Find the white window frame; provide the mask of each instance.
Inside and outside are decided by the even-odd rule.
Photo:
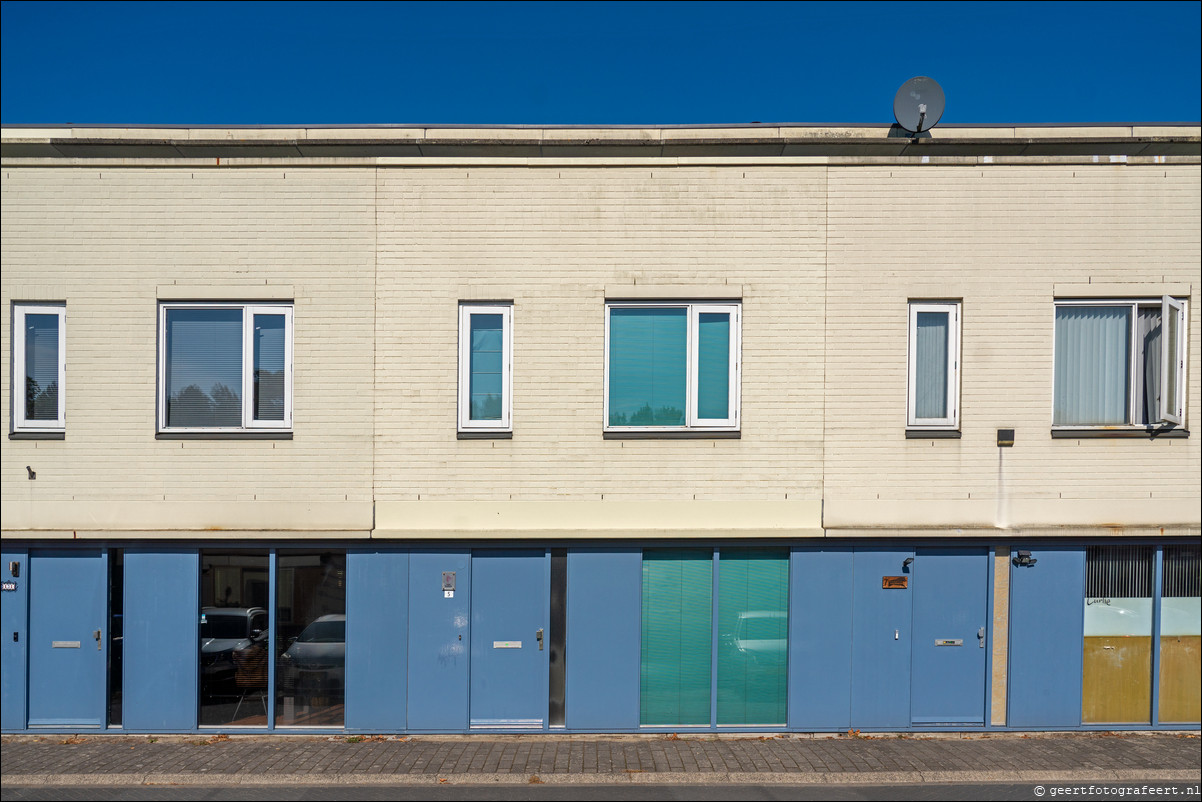
[[[1160,297],[1116,298],[1055,299],[1054,308],[1090,306],[1111,307],[1131,307],[1127,375],[1128,392],[1126,424],[1052,424],[1052,430],[1128,430],[1145,431],[1153,427],[1184,427],[1186,420],[1185,412],[1188,329],[1188,299],[1164,295]],[[1157,421],[1146,424],[1138,422],[1139,412],[1138,383],[1133,379],[1144,354],[1138,342],[1138,313],[1140,308],[1154,307],[1158,305],[1161,310],[1162,335],[1161,346],[1161,393]],[[1177,395],[1176,399],[1168,399],[1163,391],[1167,384],[1165,380],[1169,370],[1170,351],[1167,336],[1167,322],[1169,315],[1176,315],[1178,319],[1176,350]],[[1050,412],[1054,420],[1055,390],[1053,386]],[[1055,354],[1055,316],[1053,312],[1053,358]]]
[[[907,429],[919,431],[959,430],[959,405],[960,387],[959,366],[961,361],[960,346],[960,321],[961,303],[957,301],[910,301],[908,317],[907,402]],[[916,381],[917,359],[917,315],[923,312],[946,313],[949,317],[948,348],[946,372],[947,378],[947,392],[946,407],[948,415],[941,418],[918,418],[917,413],[917,390]]]
[[[13,352],[13,385],[12,390],[13,432],[64,432],[66,427],[65,416],[66,384],[65,380],[66,364],[65,355],[66,343],[65,304],[40,303],[14,303],[12,336]],[[58,317],[58,370],[57,374],[58,404],[57,415],[54,420],[30,420],[26,418],[26,405],[25,392],[27,373],[25,360],[26,340],[26,315],[54,315]]]
[[[513,304],[460,302],[459,309],[458,365],[458,431],[465,433],[512,433]],[[502,413],[500,420],[471,420],[470,413],[471,319],[473,315],[498,315],[502,316],[502,346],[504,350],[502,362]]]
[[[215,302],[173,302],[159,302],[158,341],[158,431],[162,433],[203,434],[238,432],[291,432],[293,427],[294,319],[294,304],[290,302],[219,303]],[[242,311],[242,425],[237,427],[167,427],[166,380],[166,320],[168,311],[181,309],[236,309]],[[256,314],[281,316],[285,317],[284,390],[284,420],[254,420],[254,318]]]
[[[741,424],[741,302],[722,301],[712,302],[648,301],[644,302],[607,302],[605,306],[605,328],[603,430],[607,432],[640,433],[666,433],[687,431],[712,432],[739,431]],[[610,338],[611,310],[621,308],[651,308],[660,309],[675,308],[687,310],[686,423],[682,426],[609,426]],[[698,335],[700,315],[706,313],[725,313],[730,315],[730,332],[728,378],[728,417],[724,419],[708,419],[698,417],[697,381],[699,357],[699,340]]]

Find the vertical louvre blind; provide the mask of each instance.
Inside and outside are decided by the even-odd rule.
[[[31,314],[24,315],[25,335],[25,419],[33,421],[53,421],[58,419],[59,413],[58,387],[59,369],[59,316],[55,314]]]
[[[276,314],[254,314],[254,420],[281,421],[285,420],[285,316]]]
[[[782,725],[786,722],[788,573],[788,552],[783,549],[723,549],[719,561],[717,715],[719,725]]]
[[[915,389],[915,416],[920,419],[942,419],[948,416],[947,402],[948,396],[948,359],[950,316],[945,312],[918,312],[916,316]]]
[[[1114,425],[1127,423],[1129,380],[1131,308],[1127,306],[1061,306],[1056,309],[1055,332],[1054,423],[1060,425]]]
[[[1165,546],[1163,557],[1163,583],[1162,596],[1176,598],[1202,597],[1202,549],[1196,544],[1185,545]]]
[[[1086,598],[1150,598],[1152,594],[1152,548],[1148,546],[1089,546],[1087,550],[1087,569]]]
[[[710,721],[711,659],[712,649],[712,551],[705,549],[647,549],[643,553],[641,658],[640,669],[640,723],[644,725],[708,725]]]
[[[242,423],[241,393],[242,387],[242,309],[170,309],[166,311],[165,376],[167,402],[166,419],[169,427],[239,427]]]
[[[730,313],[698,313],[698,384],[697,414],[700,419],[728,419],[730,415],[729,408],[730,386]]]
[[[471,340],[469,394],[470,420],[500,420],[503,415],[502,404],[504,379],[503,375],[504,355],[503,316],[499,314],[471,314],[470,319],[470,334]]]
[[[687,310],[683,308],[615,308],[610,310],[609,353],[609,426],[684,426],[686,421],[687,329]]]

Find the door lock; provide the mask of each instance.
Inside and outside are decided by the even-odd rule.
[[[102,650],[101,635],[101,629],[95,629],[92,636],[96,639],[97,647],[98,651]]]
[[[979,642],[979,648],[985,648],[985,627],[980,627],[978,631],[977,635]]]
[[[536,632],[536,639],[538,643],[538,647],[540,651],[544,650],[544,630],[540,627]]]

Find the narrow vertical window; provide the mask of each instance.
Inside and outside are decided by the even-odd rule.
[[[19,304],[14,306],[13,349],[13,418],[15,431],[38,432],[64,431],[65,424],[65,306],[46,304]]]
[[[1159,652],[1159,722],[1194,723],[1202,721],[1202,690],[1197,679],[1202,673],[1202,548],[1196,542],[1163,546],[1163,557]]]
[[[1152,688],[1152,595],[1153,549],[1147,545],[1087,546],[1083,659],[1082,722],[1086,724],[1107,723],[1150,723]]]
[[[1164,295],[1161,306],[1161,315],[1163,323],[1163,341],[1161,349],[1161,373],[1163,386],[1159,402],[1159,421],[1182,425],[1184,421],[1184,385],[1183,380],[1185,361],[1184,356],[1185,348],[1184,303]]]
[[[512,432],[511,404],[512,384],[512,305],[461,304],[459,324],[459,431],[464,432]]]
[[[959,304],[947,302],[911,302],[909,308],[908,402],[907,427],[915,429],[944,429],[953,430],[958,428]]]

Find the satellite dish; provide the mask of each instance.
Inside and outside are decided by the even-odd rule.
[[[894,102],[894,115],[899,126],[909,132],[916,134],[932,129],[940,120],[945,108],[945,98],[943,90],[934,79],[922,75],[908,80],[897,91]]]

